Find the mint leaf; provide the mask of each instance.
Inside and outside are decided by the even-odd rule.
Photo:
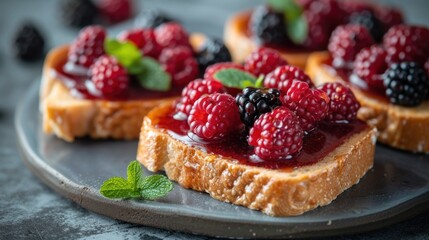
[[[173,185],[171,181],[166,177],[162,175],[153,175],[144,178],[140,185],[140,192],[141,196],[145,199],[152,200],[162,197],[166,195],[173,189]]]
[[[130,198],[135,197],[138,192],[134,191],[129,183],[126,179],[119,177],[112,177],[104,182],[101,187],[100,189],[100,193],[104,196],[108,198]]]
[[[225,86],[233,88],[240,88],[242,89],[249,86],[254,86],[254,85],[256,81],[256,77],[251,74],[241,70],[232,68],[226,68],[228,69],[224,69],[220,70],[214,74],[214,78],[218,80]]]
[[[140,61],[143,68],[143,71],[136,76],[141,86],[145,88],[150,90],[161,91],[168,91],[171,87],[171,77],[161,66],[155,59],[149,57],[145,57]]]
[[[263,86],[264,81],[264,77],[262,76],[260,76],[256,81],[254,85],[254,87],[258,88],[262,88]]]
[[[131,187],[133,191],[138,191],[138,186],[142,179],[142,168],[140,164],[137,160],[135,160],[130,163],[127,168],[127,178],[128,182]]]
[[[113,56],[118,60],[121,65],[127,69],[130,74],[135,74],[139,73],[142,69],[140,62],[142,55],[140,51],[133,43],[129,42],[122,42],[115,39],[110,38],[106,38],[104,42],[104,49],[107,54]]]
[[[294,43],[298,44],[302,44],[306,39],[308,35],[308,23],[303,13],[302,7],[298,4],[297,4],[295,0],[269,0],[267,3],[277,11],[285,13],[284,14],[286,25],[286,30],[289,37]]]

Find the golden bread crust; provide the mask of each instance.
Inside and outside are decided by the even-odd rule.
[[[238,62],[239,63],[244,62],[245,58],[252,52],[259,47],[246,33],[251,11],[245,11],[236,14],[227,20],[224,30],[224,42],[228,48],[232,56],[234,62]],[[290,64],[304,69],[308,58],[311,53],[304,53],[298,52],[290,53],[277,49],[285,60]]]
[[[155,108],[144,118],[138,147],[137,158],[143,165],[151,171],[164,170],[169,178],[177,182],[184,187],[209,193],[213,198],[261,211],[271,216],[283,216],[298,215],[320,206],[327,205],[346,189],[359,182],[360,178],[372,167],[375,143],[375,131],[368,128],[352,137],[322,160],[315,164],[294,169],[289,171],[268,169],[241,164],[231,159],[227,159],[219,155],[208,153],[200,149],[188,145],[170,136],[165,129],[156,128],[156,119],[166,113],[171,108],[168,104]]]
[[[378,99],[352,85],[348,84],[353,91],[357,99],[360,103],[361,107],[358,113],[358,118],[377,128],[378,132],[378,141],[396,148],[409,151],[429,153],[429,101],[424,102],[418,106],[414,107],[404,107],[391,104],[386,101]],[[316,53],[311,55],[308,61],[306,71],[313,80],[316,85],[319,85],[328,82],[344,81],[323,65],[329,58],[329,54]]]

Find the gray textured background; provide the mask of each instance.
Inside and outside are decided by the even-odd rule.
[[[43,61],[32,63],[22,63],[12,58],[11,45],[11,38],[16,28],[25,20],[33,21],[40,27],[46,37],[48,48],[71,41],[76,35],[78,31],[64,26],[59,19],[58,1],[50,0],[24,1],[0,0],[0,190],[0,239],[205,239],[204,237],[194,236],[131,224],[111,219],[92,213],[61,197],[37,180],[26,168],[22,162],[15,145],[15,132],[13,126],[14,110],[21,97],[25,93],[31,82],[37,80],[41,73]],[[257,4],[262,1],[230,0],[153,0],[149,1],[139,1],[138,9],[151,8],[156,8],[164,10],[182,21],[189,31],[196,31],[203,32],[211,36],[221,37],[223,23],[229,15],[235,11]],[[389,227],[368,233],[349,236],[341,236],[337,239],[429,239],[429,212],[424,212],[412,219]],[[427,13],[429,6],[429,1],[425,0],[396,1],[385,1],[379,2],[391,2],[401,7],[410,22],[429,25],[429,17]],[[108,30],[112,35],[132,24],[128,22],[120,25],[113,26]]]

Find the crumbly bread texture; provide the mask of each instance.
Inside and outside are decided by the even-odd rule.
[[[52,133],[65,140],[71,142],[77,137],[90,136],[91,138],[138,139],[139,133],[143,117],[153,108],[161,104],[174,101],[177,97],[149,100],[136,100],[118,101],[78,99],[72,96],[69,89],[57,78],[53,69],[58,64],[65,61],[68,53],[69,45],[64,45],[51,50],[48,55],[45,61],[41,86],[40,91],[40,108],[43,120],[43,129],[45,133]],[[204,36],[200,34],[193,34],[190,38],[191,45],[196,47],[200,46],[204,40]]]
[[[156,127],[158,119],[169,111],[171,105],[164,105],[154,109],[144,118],[138,147],[137,158],[145,167],[151,171],[164,170],[170,179],[176,181],[183,187],[209,193],[213,198],[261,211],[271,216],[284,216],[299,215],[320,206],[326,205],[333,201],[338,195],[358,182],[363,175],[372,167],[375,144],[375,131],[369,127],[361,132],[354,135],[320,161],[312,165],[296,168],[289,171],[268,169],[241,164],[236,161],[214,154],[210,154],[202,150],[186,144],[170,136],[167,131]]]
[[[424,102],[418,106],[414,107],[405,107],[391,104],[387,101],[376,96],[363,91],[353,85],[348,84],[353,91],[361,106],[358,112],[358,118],[377,128],[378,132],[378,141],[396,148],[414,152],[429,153],[429,101]],[[323,64],[331,57],[326,53],[316,53],[311,55],[308,61],[306,71],[316,85],[322,84],[327,82],[344,81],[332,71]]]
[[[244,11],[234,15],[226,21],[224,32],[224,41],[226,45],[229,49],[232,56],[234,62],[238,62],[239,63],[244,62],[245,58],[259,46],[247,33],[247,29],[251,14],[251,11]],[[311,52],[301,52],[295,51],[290,53],[284,50],[275,49],[280,52],[283,58],[290,64],[301,68],[305,68],[307,60]]]

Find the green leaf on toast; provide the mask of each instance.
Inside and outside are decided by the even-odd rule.
[[[140,186],[140,193],[143,198],[149,200],[154,200],[165,196],[173,189],[173,185],[171,181],[166,177],[163,175],[150,175],[152,176],[145,177],[141,183]]]
[[[171,77],[161,66],[155,59],[149,57],[145,57],[141,60],[141,64],[143,67],[143,71],[136,76],[141,86],[145,88],[150,90],[161,91],[168,91],[171,87]]]
[[[139,49],[132,43],[128,41],[124,42],[114,39],[110,38],[106,38],[104,42],[104,49],[107,54],[115,57],[121,65],[127,69],[128,73],[133,74],[137,74],[142,71],[142,67],[140,62],[142,55]]]
[[[257,80],[257,78],[253,75],[245,71],[233,68],[226,68],[228,69],[224,69],[220,70],[214,74],[214,78],[221,82],[224,86],[234,88],[238,88],[242,89],[246,87],[253,86],[254,86]]]

